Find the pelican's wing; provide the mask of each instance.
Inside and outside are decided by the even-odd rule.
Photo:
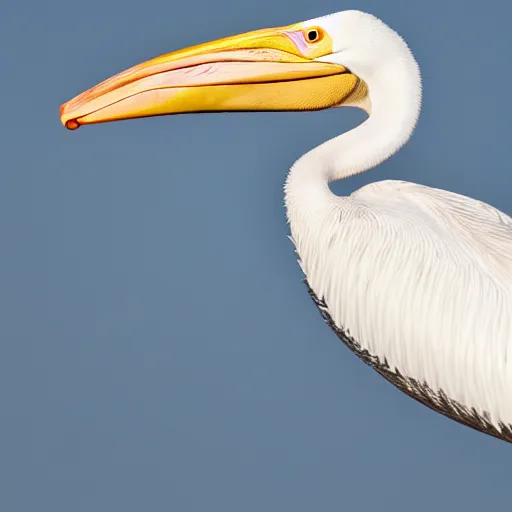
[[[299,253],[309,253],[302,265],[314,297],[331,325],[356,353],[402,390],[452,418],[498,436],[512,435],[512,367],[509,353],[512,348],[512,219],[490,206],[463,196],[406,182],[387,181],[371,184],[344,198],[318,221],[316,247],[300,248]]]

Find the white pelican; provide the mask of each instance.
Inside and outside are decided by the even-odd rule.
[[[61,122],[71,130],[85,124],[148,116],[198,112],[311,110],[348,106],[363,108],[370,116],[357,128],[330,140],[302,156],[292,167],[285,184],[285,201],[291,233],[310,294],[330,327],[353,352],[404,393],[453,420],[512,443],[512,357],[507,356],[512,347],[512,219],[490,205],[454,193],[402,181],[380,181],[363,187],[345,198],[331,193],[328,183],[371,169],[398,151],[414,130],[421,106],[421,83],[419,67],[403,38],[374,16],[356,11],[346,11],[284,27],[260,30],[211,42],[164,55],[125,71],[86,91],[61,107]]]

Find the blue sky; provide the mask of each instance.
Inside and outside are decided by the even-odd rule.
[[[11,512],[98,512],[155,510],[244,512],[277,511],[385,510],[406,511],[506,509],[510,501],[511,446],[458,425],[406,398],[355,358],[325,325],[305,291],[287,234],[281,189],[290,164],[311,147],[361,122],[364,114],[350,109],[310,113],[243,114],[164,117],[88,127],[72,133],[62,128],[57,117],[60,104],[117,71],[173,49],[243,31],[296,22],[351,7],[380,16],[408,40],[423,69],[424,111],[411,142],[397,155],[376,170],[335,186],[336,192],[347,193],[364,184],[386,178],[404,179],[471,195],[510,213],[510,86],[511,8],[506,2],[374,0],[346,3],[330,0],[191,1],[51,0],[44,2],[7,2],[0,18],[1,93],[0,167],[0,404],[0,509]]]

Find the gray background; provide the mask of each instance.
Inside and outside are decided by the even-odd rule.
[[[286,24],[348,8],[367,10],[386,20],[409,41],[423,69],[425,89],[424,110],[415,136],[403,151],[375,171],[334,187],[343,194],[368,182],[388,178],[405,179],[452,190],[482,199],[510,213],[510,86],[511,8],[507,2],[376,0],[343,3],[333,0],[188,1],[152,0],[50,0],[46,2],[6,0],[0,16],[0,159],[0,509],[5,512],[222,511],[457,511],[506,510],[510,505],[511,447],[446,420],[399,393],[350,354],[324,324],[305,291],[286,229],[281,190],[289,165],[306,150],[362,121],[364,114],[350,109],[316,113],[244,114],[166,117],[87,127],[71,134],[59,125],[59,104],[117,71],[173,49],[250,29]]]

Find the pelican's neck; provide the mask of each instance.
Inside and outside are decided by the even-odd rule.
[[[373,168],[391,156],[405,144],[415,128],[421,105],[421,80],[418,66],[406,44],[400,37],[393,33],[398,39],[394,42],[398,47],[391,57],[385,60],[385,64],[373,70],[359,64],[360,56],[344,54],[340,57],[345,65],[364,80],[368,87],[371,106],[371,113],[365,122],[352,130],[328,141],[302,156],[293,166],[288,176],[285,190],[287,213],[293,231],[293,221],[303,220],[325,209],[329,204],[340,200],[328,187],[329,183]],[[358,63],[361,69],[358,73]]]

